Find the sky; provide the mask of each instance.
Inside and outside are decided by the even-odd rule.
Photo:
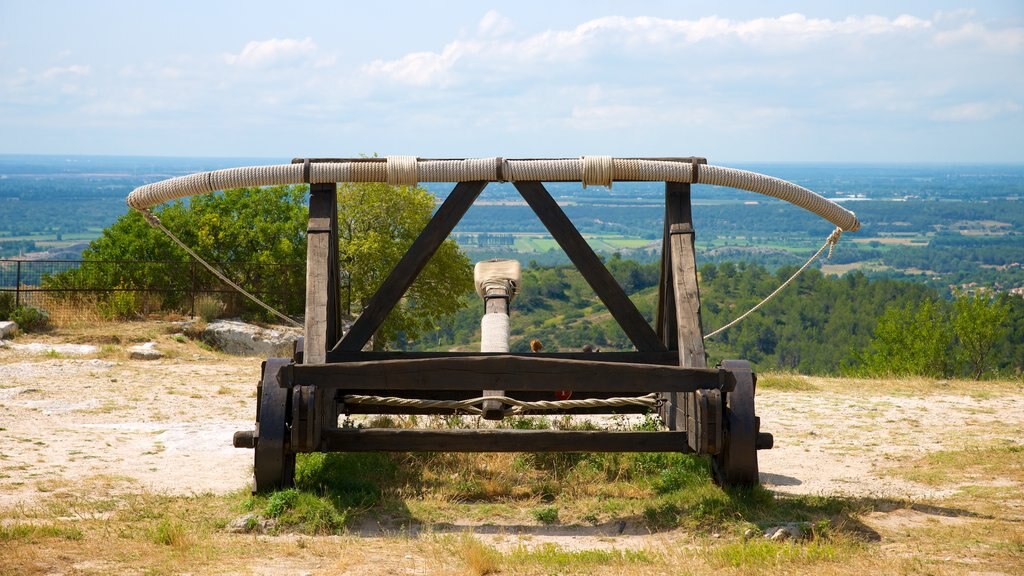
[[[628,1],[407,2],[109,1],[0,0],[0,153],[250,157],[345,157],[376,153],[442,157],[705,156],[712,162],[1024,162],[1024,0],[855,1]]]

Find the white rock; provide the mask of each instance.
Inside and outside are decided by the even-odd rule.
[[[13,321],[0,321],[0,339],[6,338],[13,335],[14,333],[18,329],[18,325]]]
[[[245,356],[274,357],[291,357],[294,343],[301,335],[300,331],[285,328],[271,329],[264,328],[238,321],[226,320],[218,320],[208,324],[202,335],[203,340],[218,349],[229,354]]]
[[[156,344],[155,342],[146,342],[144,344],[133,346],[128,349],[130,359],[141,360],[157,360],[162,358],[166,355],[155,348]]]

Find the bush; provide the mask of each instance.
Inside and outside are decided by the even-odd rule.
[[[195,313],[205,322],[210,322],[218,318],[225,310],[225,304],[215,297],[208,295],[202,295],[195,298]]]
[[[138,317],[140,305],[138,293],[126,290],[113,292],[108,299],[99,303],[98,306],[100,313],[105,319],[112,320],[129,320]]]
[[[0,320],[6,320],[10,318],[15,309],[15,296],[8,292],[0,292]]]
[[[19,306],[10,314],[10,319],[17,323],[20,330],[27,332],[39,331],[45,329],[49,324],[49,317],[47,313],[41,309],[29,306]]]

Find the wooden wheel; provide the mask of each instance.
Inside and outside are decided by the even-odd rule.
[[[725,487],[748,486],[759,483],[757,456],[758,423],[754,408],[754,379],[749,362],[738,360],[727,360],[722,362],[721,366],[732,374],[735,380],[735,388],[727,394],[724,408],[723,431],[724,440],[722,448],[712,461],[715,482]]]
[[[281,387],[277,379],[278,371],[291,361],[287,359],[269,359],[264,364],[257,409],[253,493],[259,493],[292,487],[294,480],[295,454],[290,449],[291,389]]]

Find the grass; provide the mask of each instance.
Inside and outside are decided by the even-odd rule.
[[[944,486],[952,484],[986,483],[991,481],[1008,482],[1024,484],[1024,445],[1017,441],[1005,440],[993,445],[970,446],[959,450],[945,450],[932,452],[893,468],[891,472],[909,480],[932,486]]]
[[[813,392],[821,389],[811,382],[809,378],[800,374],[780,372],[782,373],[771,373],[759,374],[757,378],[757,386],[759,390],[770,390],[786,392]]]

